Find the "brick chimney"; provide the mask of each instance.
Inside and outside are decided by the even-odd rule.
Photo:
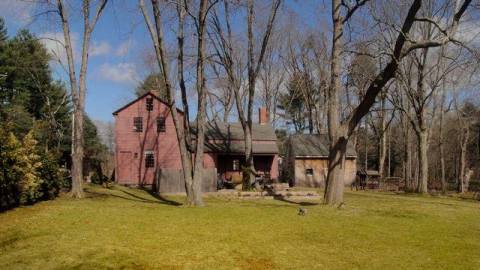
[[[260,106],[258,115],[259,119],[259,124],[263,125],[265,124],[269,124],[269,114],[266,108],[267,107],[261,107]]]

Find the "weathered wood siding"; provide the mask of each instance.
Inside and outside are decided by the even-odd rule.
[[[295,158],[292,163],[294,172],[292,182],[294,186],[305,187],[324,187],[328,171],[328,160],[325,158]],[[349,185],[355,180],[356,174],[356,159],[346,159],[346,168],[344,181],[345,185]],[[307,169],[313,169],[313,176],[307,175],[306,173]]]
[[[157,173],[156,181],[154,186],[156,191],[160,193],[181,193],[185,192],[185,185],[183,179],[182,170],[174,169],[159,169]],[[215,168],[206,168],[203,172],[203,179],[202,183],[201,188],[203,192],[213,192],[217,190],[216,182],[217,178],[216,176],[217,174]]]

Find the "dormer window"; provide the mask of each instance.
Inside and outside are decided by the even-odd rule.
[[[148,111],[152,111],[153,109],[153,97],[147,97],[146,100],[146,110]]]
[[[158,117],[157,120],[157,133],[164,132],[166,131],[165,121],[165,117]]]
[[[142,132],[143,130],[143,118],[141,117],[134,117],[134,131],[137,132]]]

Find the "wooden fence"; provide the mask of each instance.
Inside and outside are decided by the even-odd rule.
[[[157,171],[154,188],[157,192],[162,193],[180,193],[185,192],[185,184],[183,178],[183,174],[181,170],[171,169],[162,169]],[[216,184],[217,177],[216,168],[205,168],[203,172],[202,191],[205,192],[213,192],[217,190],[217,182]]]

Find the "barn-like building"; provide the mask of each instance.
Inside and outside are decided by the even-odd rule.
[[[286,172],[286,176],[289,180],[290,186],[307,187],[324,187],[328,171],[329,140],[327,134],[298,134],[291,135],[287,141],[286,150],[286,159],[284,163],[284,172]],[[345,164],[346,169],[344,181],[346,186],[355,181],[357,168],[356,163],[357,155],[353,145],[349,144],[347,148],[347,152]]]

